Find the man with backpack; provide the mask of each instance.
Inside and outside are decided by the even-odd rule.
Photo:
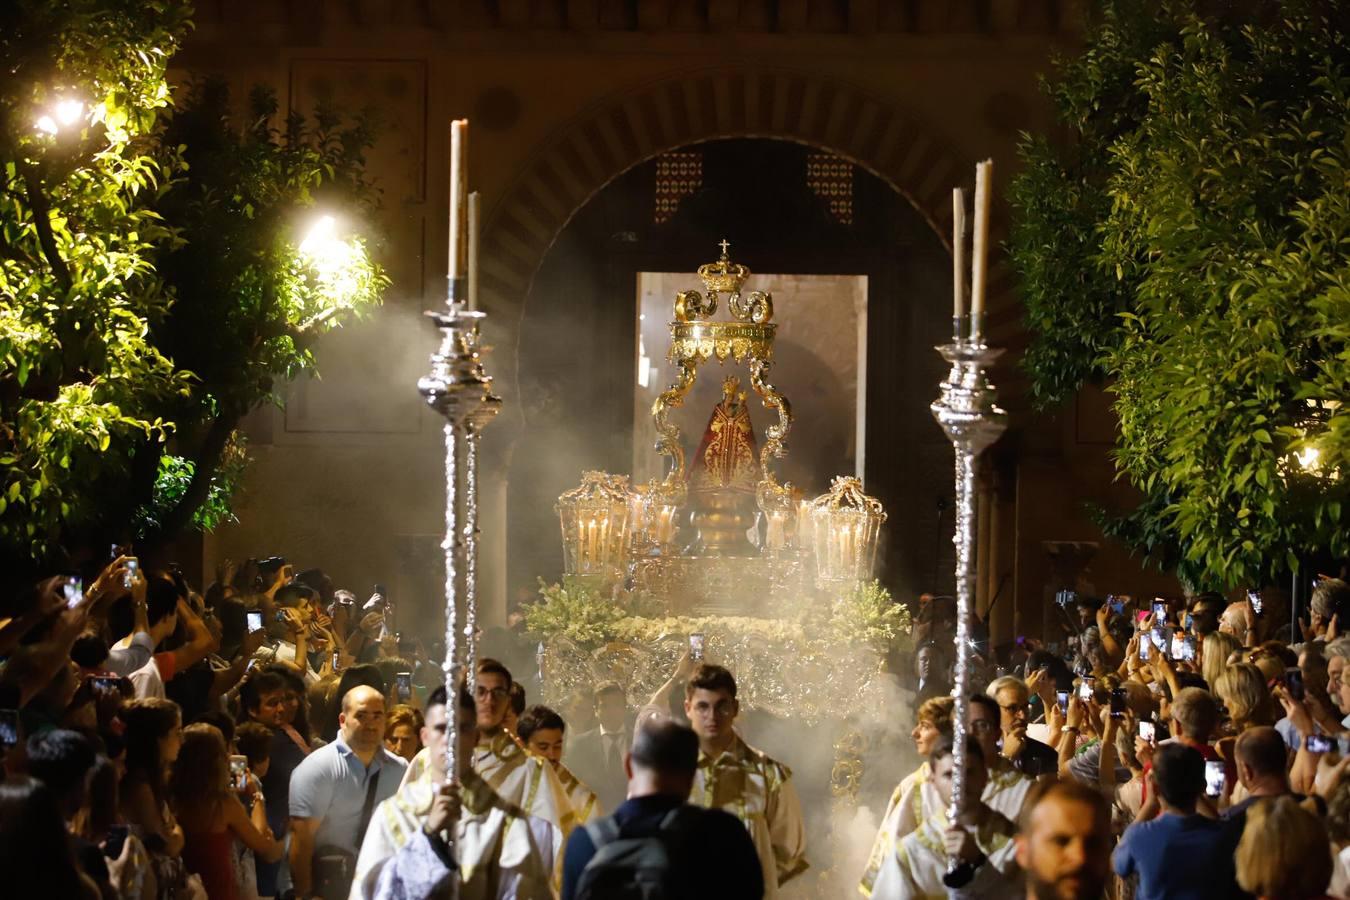
[[[565,850],[562,900],[760,900],[764,893],[763,873],[753,842],[739,820],[724,811],[688,805],[698,763],[699,741],[694,732],[669,720],[646,722],[639,730],[623,763],[628,777],[628,798],[611,816],[598,819],[573,832]]]

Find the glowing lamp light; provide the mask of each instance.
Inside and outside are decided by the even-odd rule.
[[[366,255],[362,246],[357,242],[343,239],[339,234],[338,223],[333,215],[323,215],[313,224],[298,248],[301,258],[315,270],[320,288],[339,305],[349,305],[360,289],[360,276],[366,262]]]
[[[875,573],[876,555],[881,526],[887,517],[882,505],[876,498],[864,494],[860,479],[849,476],[840,476],[833,479],[830,491],[818,497],[802,510],[809,518],[812,545],[815,551],[818,581],[824,586],[856,584],[871,579]]]
[[[74,99],[65,99],[56,103],[49,112],[39,116],[35,123],[35,127],[38,131],[52,136],[56,135],[64,128],[72,126],[84,118],[85,112],[84,102]]]
[[[1320,451],[1317,447],[1311,446],[1307,446],[1300,450],[1296,455],[1296,460],[1301,468],[1306,472],[1314,472],[1320,468]]]
[[[628,543],[633,498],[628,483],[628,476],[619,476],[600,471],[586,471],[578,487],[563,493],[557,501],[556,510],[559,514],[564,554],[564,570],[567,575],[612,577],[618,574],[623,563]]]

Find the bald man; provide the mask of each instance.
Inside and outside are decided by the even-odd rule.
[[[360,684],[342,698],[337,740],[313,752],[295,769],[291,779],[289,800],[292,837],[289,856],[291,880],[297,898],[347,896],[355,869],[356,856],[376,805],[396,794],[408,764],[383,746],[385,725],[385,700],[379,690]],[[325,851],[316,858],[315,848]]]

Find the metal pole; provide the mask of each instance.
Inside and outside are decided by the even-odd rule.
[[[954,543],[956,549],[957,651],[953,695],[956,701],[953,718],[953,786],[948,812],[950,822],[956,823],[964,801],[967,729],[967,699],[971,693],[969,664],[971,647],[970,634],[974,600],[975,505],[975,469],[978,456],[998,439],[1006,427],[1006,413],[996,405],[996,391],[987,379],[986,371],[1003,350],[987,347],[980,338],[958,338],[937,350],[952,365],[947,378],[940,386],[940,397],[930,408],[955,448],[955,481],[956,499]],[[977,325],[972,321],[972,334],[980,334]]]

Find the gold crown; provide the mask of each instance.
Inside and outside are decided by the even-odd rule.
[[[729,243],[724,239],[719,245],[722,251],[718,261],[700,266],[697,272],[708,293],[725,293],[734,294],[739,292],[742,286],[751,273],[747,266],[732,263],[728,255]]]

